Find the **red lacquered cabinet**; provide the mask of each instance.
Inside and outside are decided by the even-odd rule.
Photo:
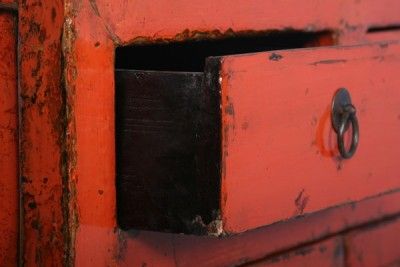
[[[17,2],[0,0],[0,138],[2,145],[0,156],[0,232],[4,237],[0,243],[0,266],[377,266],[394,266],[400,264],[400,250],[395,246],[400,237],[400,142],[400,2],[396,0],[323,1],[209,0],[113,0],[26,0]]]

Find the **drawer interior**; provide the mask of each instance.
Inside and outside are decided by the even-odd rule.
[[[302,31],[288,30],[282,31],[254,32],[250,31],[237,34],[227,34],[223,37],[214,37],[207,35],[199,35],[196,39],[179,42],[165,42],[161,40],[153,43],[138,44],[134,46],[117,47],[115,61],[116,69],[147,70],[170,71],[199,72],[204,72],[205,62],[206,57],[260,52],[265,51],[311,47],[335,45],[336,41],[336,34],[331,31],[306,32]]]
[[[271,32],[267,34],[250,34],[242,36],[233,36],[217,40],[207,39],[184,42],[148,44],[118,48],[116,52],[116,148],[117,170],[116,180],[117,196],[117,215],[119,227],[125,230],[136,229],[205,235],[219,232],[215,229],[220,220],[221,184],[221,127],[220,94],[217,87],[219,76],[219,68],[211,61],[207,61],[208,57],[283,49],[299,48],[334,44],[334,38],[331,32],[305,32],[289,31],[287,32]]]

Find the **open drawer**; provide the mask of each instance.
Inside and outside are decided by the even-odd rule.
[[[237,233],[334,206],[380,194],[400,187],[400,76],[400,45],[396,42],[354,46],[285,50],[207,58],[205,73],[159,72],[120,70],[116,71],[117,195],[118,223],[122,229],[135,229],[217,235]],[[342,137],[345,152],[350,149],[348,144],[359,137],[358,147],[354,147],[354,154],[345,156],[339,152],[337,133],[332,124],[332,100],[340,88],[347,88],[355,111],[346,120],[338,119],[343,124]]]

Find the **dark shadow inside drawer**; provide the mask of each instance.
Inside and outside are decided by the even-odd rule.
[[[117,174],[116,180],[117,198],[117,217],[119,227],[124,230],[139,229],[167,232],[199,234],[222,234],[221,205],[221,187],[222,131],[220,83],[220,61],[217,56],[274,50],[329,45],[334,44],[334,34],[328,31],[316,32],[289,31],[280,32],[268,32],[254,33],[180,42],[144,44],[118,48],[116,52],[116,146]]]

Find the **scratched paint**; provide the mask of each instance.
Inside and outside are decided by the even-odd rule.
[[[61,65],[61,40],[63,17],[63,1],[42,1],[39,6],[37,1],[19,1],[20,63],[20,83],[21,153],[20,162],[23,217],[23,240],[21,257],[25,266],[63,266],[65,260],[64,256],[67,246],[66,241],[68,237],[64,236],[64,223],[62,203],[63,184],[62,179],[62,157],[61,142],[63,134],[62,112],[63,94],[61,83],[62,78]]]
[[[390,114],[400,114],[400,100],[397,89],[400,85],[396,71],[400,66],[400,43],[392,42],[384,46],[377,44],[371,44],[355,46],[304,49],[226,56],[221,58],[221,89],[222,109],[234,109],[234,116],[226,112],[222,113],[222,128],[229,131],[223,131],[222,142],[223,155],[222,166],[223,170],[221,195],[227,194],[227,201],[221,204],[224,232],[236,233],[288,219],[294,216],[312,212],[351,201],[357,201],[373,195],[377,195],[400,187],[398,176],[398,159],[400,155],[400,145],[397,141],[400,129],[396,116]],[[354,157],[349,160],[342,160],[337,152],[336,134],[331,132],[332,128],[327,110],[337,89],[345,86],[350,92],[357,110],[357,116],[360,123],[360,146]],[[240,125],[245,122],[250,122],[254,127],[244,130],[234,125]],[[282,60],[274,61],[268,60],[274,53],[282,56]],[[318,123],[319,119],[327,130],[318,132]],[[381,146],[376,146],[375,137],[380,140]],[[313,116],[318,120],[313,123],[308,123]],[[321,144],[327,147],[320,152]],[[383,162],[381,155],[386,155]],[[385,125],[384,132],[381,125]]]
[[[17,109],[17,104],[16,43],[16,20],[14,15],[9,13],[0,13],[0,89],[0,142],[1,146],[0,161],[0,233],[1,237],[0,244],[0,266],[15,266],[17,262],[18,219],[18,200],[19,196],[18,189],[18,176],[17,171],[18,167],[17,150],[18,145],[17,138],[17,122],[18,118]]]
[[[360,33],[364,33],[366,24],[377,25],[391,25],[399,22],[398,13],[395,7],[400,4],[395,0],[388,0],[377,2],[373,0],[356,1],[350,2],[343,0],[331,2],[316,0],[309,1],[305,4],[296,0],[268,2],[261,0],[246,1],[242,0],[236,0],[234,5],[228,0],[214,2],[197,0],[191,1],[177,0],[173,5],[167,0],[157,1],[156,6],[150,1],[136,1],[117,0],[110,3],[106,0],[93,0],[91,5],[95,7],[96,12],[101,18],[101,22],[112,34],[120,45],[159,39],[186,39],[195,35],[199,32],[206,32],[210,35],[230,34],[230,32],[251,31],[257,31],[269,29],[280,30],[289,28],[296,29],[304,29],[308,31],[316,31],[328,28],[337,29],[343,33],[360,38]],[[166,14],[173,14],[174,20],[164,20]]]

